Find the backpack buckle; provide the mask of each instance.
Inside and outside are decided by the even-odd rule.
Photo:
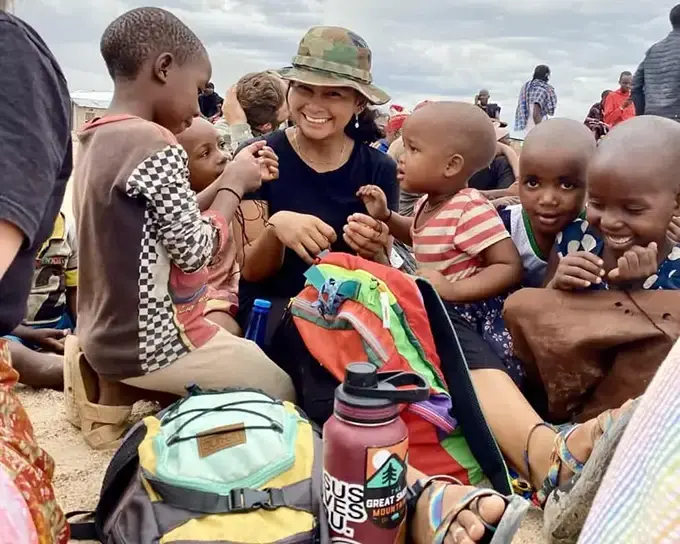
[[[233,489],[229,494],[229,512],[234,513],[238,513],[247,512],[261,508],[265,510],[274,510],[285,505],[284,495],[282,490],[277,488],[262,490],[258,490],[243,488],[238,489]]]

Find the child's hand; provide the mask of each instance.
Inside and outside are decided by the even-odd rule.
[[[389,219],[390,212],[388,206],[386,196],[382,189],[374,185],[365,185],[358,190],[357,195],[365,205],[369,215],[375,219],[385,222]]]
[[[63,354],[64,348],[65,338],[70,334],[70,330],[63,330],[46,328],[44,329],[36,329],[29,335],[24,339],[33,344],[35,344],[46,351],[54,353]]]
[[[676,244],[680,243],[680,217],[673,217],[669,226],[667,234],[670,239]]]
[[[278,176],[279,168],[279,161],[275,153],[270,148],[266,147],[266,143],[263,139],[243,148],[239,154],[228,164],[224,171],[229,173],[226,183],[231,186],[235,185],[241,188],[242,194],[250,193],[259,189],[262,184],[263,179],[270,179],[274,175]]]
[[[598,256],[586,251],[580,251],[564,256],[560,261],[556,271],[554,277],[549,284],[551,288],[568,291],[590,287],[593,284],[600,284],[605,273],[603,266],[604,262]]]
[[[279,161],[278,157],[272,148],[265,146],[259,152],[257,156],[258,161],[261,167],[261,176],[263,182],[269,182],[279,178]]]
[[[429,281],[441,297],[448,300],[450,291],[452,284],[445,276],[436,270],[425,268],[420,268],[416,271],[416,275]]]
[[[646,247],[635,246],[618,259],[616,268],[610,271],[608,276],[610,281],[617,283],[625,283],[643,280],[655,274],[658,269],[658,250],[656,242],[652,242]]]

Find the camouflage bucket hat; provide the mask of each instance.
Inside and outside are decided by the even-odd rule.
[[[372,84],[371,66],[372,56],[371,50],[362,38],[349,30],[339,27],[319,26],[310,29],[300,42],[297,55],[293,59],[292,66],[274,72],[285,80],[301,82],[313,86],[336,86],[353,88],[360,93],[371,103],[377,105],[384,104],[390,100],[389,95]]]

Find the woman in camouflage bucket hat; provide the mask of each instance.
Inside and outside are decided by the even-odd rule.
[[[355,192],[363,185],[376,184],[386,192],[390,209],[397,210],[399,193],[394,160],[368,145],[375,128],[371,112],[365,105],[385,103],[390,97],[371,83],[371,52],[364,40],[349,30],[335,27],[314,27],[303,37],[292,66],[276,73],[290,83],[287,97],[294,127],[265,136],[267,143],[278,154],[280,178],[245,198],[256,202],[243,201],[243,217],[258,219],[245,221],[247,241],[240,293],[241,323],[245,324],[254,298],[265,298],[272,301],[268,328],[277,339],[267,352],[276,361],[278,355],[296,353],[296,335],[291,320],[280,322],[288,303],[304,286],[304,272],[321,251],[328,249],[361,255],[368,259],[389,264],[387,226],[369,216]],[[418,502],[411,524],[411,533],[416,543],[479,541],[486,533],[478,511],[488,523],[497,525],[493,542],[509,542],[523,513],[523,505],[506,508],[505,498],[491,495],[495,492],[455,485],[445,480],[433,482],[424,494],[428,498]],[[426,476],[409,467],[408,478],[410,484]]]
[[[244,217],[259,217],[262,221],[247,221],[245,234],[252,242],[246,250],[241,308],[245,320],[254,298],[261,297],[282,301],[281,311],[274,307],[270,319],[274,321],[269,330],[274,329],[289,299],[303,288],[305,270],[320,252],[327,249],[361,255],[368,259],[388,264],[390,242],[386,225],[370,217],[356,193],[361,185],[376,184],[384,190],[391,205],[397,210],[399,189],[396,179],[396,164],[390,158],[367,145],[379,137],[374,111],[367,105],[387,102],[389,96],[371,83],[371,52],[363,39],[350,31],[339,27],[314,27],[302,38],[292,66],[276,72],[288,84],[287,99],[293,127],[266,136],[267,144],[278,154],[280,176],[276,182],[264,185],[258,192],[246,197],[258,202],[244,204]]]
[[[370,104],[379,105],[387,103],[390,99],[389,95],[372,84],[371,66],[372,62],[372,53],[365,41],[359,36],[351,31],[340,27],[313,27],[301,40],[297,54],[293,59],[293,66],[281,69],[276,73],[284,79],[315,86],[350,87],[362,94]]]

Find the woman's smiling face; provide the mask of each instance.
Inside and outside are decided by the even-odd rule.
[[[359,94],[354,89],[347,87],[337,87],[315,86],[294,82],[291,86],[288,98],[290,113],[292,119],[306,138],[317,140],[322,140],[342,132],[355,115],[359,113],[363,107]]]

